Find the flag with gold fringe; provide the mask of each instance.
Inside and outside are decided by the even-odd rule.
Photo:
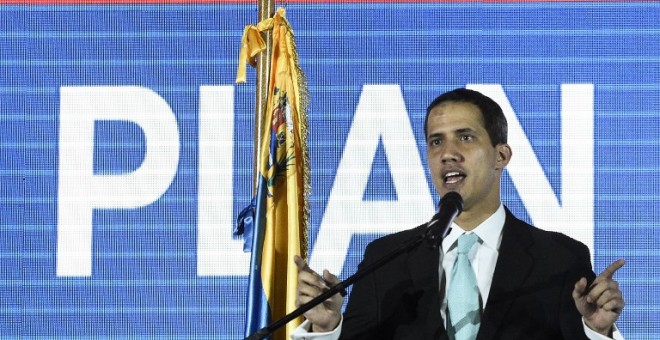
[[[297,269],[293,261],[294,254],[306,258],[307,248],[307,223],[309,214],[310,172],[307,148],[307,113],[308,95],[304,76],[299,66],[293,33],[283,8],[279,8],[273,17],[245,28],[240,55],[236,83],[245,82],[247,62],[254,66],[256,55],[267,48],[260,32],[272,30],[272,51],[268,91],[267,108],[260,120],[262,129],[259,148],[255,135],[256,168],[255,178],[256,188],[252,204],[241,213],[235,233],[244,235],[246,251],[251,251],[246,324],[246,337],[295,309],[297,281]],[[301,322],[300,318],[288,323],[285,330],[276,332],[274,339],[286,339]]]

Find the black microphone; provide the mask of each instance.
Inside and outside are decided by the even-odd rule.
[[[438,211],[427,224],[426,237],[431,246],[436,247],[440,246],[443,239],[449,234],[452,221],[463,211],[463,200],[459,193],[451,191],[443,196],[440,201]]]

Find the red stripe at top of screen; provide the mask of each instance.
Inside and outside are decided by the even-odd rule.
[[[251,4],[258,5],[259,0],[0,0],[0,4],[41,5],[134,5],[157,4]],[[581,3],[605,3],[628,2],[627,0],[285,0],[282,2],[287,4],[342,3],[542,3],[540,2],[549,3],[553,2],[560,3],[564,2]],[[658,0],[636,0],[636,2],[654,2]]]

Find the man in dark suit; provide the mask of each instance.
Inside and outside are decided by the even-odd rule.
[[[343,300],[338,294],[306,313],[307,320],[293,335],[294,339],[474,339],[573,339],[623,339],[614,324],[624,306],[624,300],[613,274],[624,265],[623,260],[616,261],[597,277],[591,269],[589,250],[585,245],[562,234],[537,229],[516,218],[500,202],[500,181],[502,172],[513,154],[507,142],[507,125],[502,110],[494,101],[478,92],[465,89],[458,89],[439,96],[428,106],[425,127],[429,168],[434,185],[442,197],[449,192],[458,192],[464,199],[464,209],[456,219],[440,250],[423,245],[404,254],[355,284],[344,315],[340,311]],[[448,298],[452,293],[450,282],[456,277],[457,239],[464,234],[476,234],[477,242],[466,252],[471,264],[469,269],[478,300],[478,307],[467,320],[475,329],[471,336],[460,329]],[[339,281],[335,276],[326,271],[321,276],[312,271],[298,256],[295,261],[299,269],[298,303],[302,305]],[[373,262],[409,239],[423,232],[427,226],[422,226],[383,237],[368,244],[361,267]]]

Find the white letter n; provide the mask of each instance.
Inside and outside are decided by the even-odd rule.
[[[534,224],[538,227],[563,233],[586,244],[589,248],[593,257],[594,210],[594,84],[562,84],[561,90],[561,205],[557,198],[529,142],[501,85],[497,84],[469,84],[468,88],[478,91],[494,99],[502,108],[508,121],[509,129],[509,143],[513,150],[513,158],[506,168]]]

